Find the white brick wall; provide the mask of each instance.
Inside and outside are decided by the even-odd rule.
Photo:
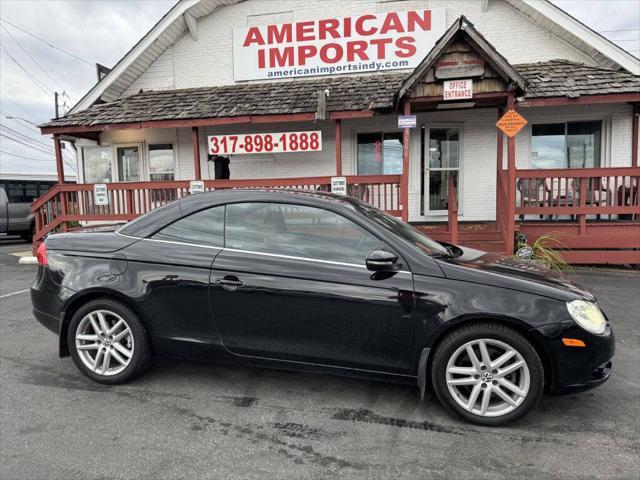
[[[375,12],[398,11],[425,8],[447,8],[447,26],[461,15],[465,15],[488,40],[513,64],[533,62],[561,58],[593,64],[592,60],[574,47],[547,31],[535,25],[527,18],[500,0],[492,0],[486,13],[481,12],[480,0],[422,0],[400,1],[344,0],[289,0],[285,2],[278,0],[251,0],[240,4],[223,7],[198,22],[198,40],[194,41],[190,35],[184,35],[151,65],[124,94],[129,95],[143,89],[181,88],[233,84],[232,53],[232,29],[236,27],[277,22],[323,18],[334,15],[343,16]]]

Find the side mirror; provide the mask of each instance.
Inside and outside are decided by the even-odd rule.
[[[397,262],[399,257],[393,253],[382,250],[373,250],[367,257],[365,262],[367,269],[375,272],[384,271],[395,271],[399,270],[400,266]]]

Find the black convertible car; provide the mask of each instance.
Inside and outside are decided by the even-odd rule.
[[[416,384],[423,392],[432,388],[446,408],[472,422],[494,426],[521,417],[535,406],[543,392],[560,393],[584,389],[603,383],[610,374],[615,341],[609,324],[591,292],[532,263],[434,241],[408,225],[355,199],[323,193],[275,190],[236,190],[196,194],[155,210],[112,232],[88,232],[51,235],[38,249],[39,270],[31,292],[35,318],[59,336],[60,356],[71,356],[80,370],[96,382],[111,384],[127,382],[144,372],[154,355],[376,377]]]

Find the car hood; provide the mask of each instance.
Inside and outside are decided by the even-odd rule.
[[[537,294],[566,301],[581,299],[595,302],[595,296],[588,290],[567,275],[555,272],[534,262],[526,260],[521,260],[495,253],[489,253],[465,247],[455,246],[461,249],[463,254],[455,258],[443,258],[438,261],[446,277],[452,279],[490,285]]]

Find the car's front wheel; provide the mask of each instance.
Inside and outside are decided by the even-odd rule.
[[[119,384],[127,382],[142,374],[150,363],[151,351],[147,335],[140,319],[129,307],[113,299],[98,299],[88,302],[75,312],[69,325],[67,337],[69,350],[76,365],[86,376],[99,383],[110,384]]]
[[[446,408],[469,421],[484,425],[497,426],[520,418],[530,411],[537,403],[542,395],[544,383],[544,370],[538,354],[530,342],[517,332],[500,324],[485,323],[464,326],[452,332],[444,339],[435,352],[432,364],[432,376],[434,389],[440,401]]]

